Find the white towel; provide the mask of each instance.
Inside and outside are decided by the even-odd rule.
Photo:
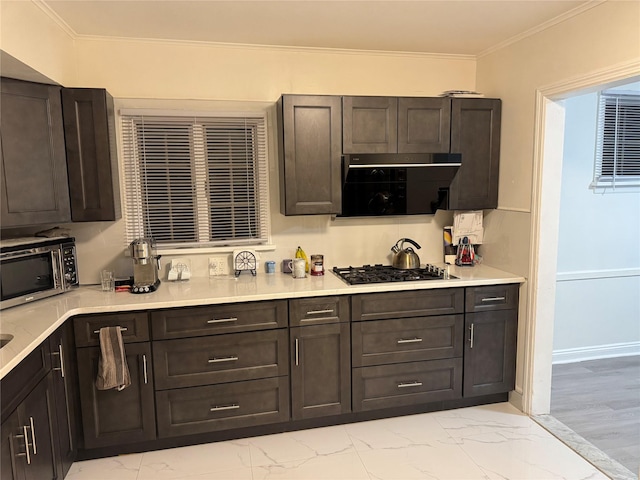
[[[127,363],[121,332],[121,326],[101,328],[99,332],[101,353],[98,366],[98,372],[95,384],[97,389],[102,390],[117,389],[119,392],[131,384],[130,375]]]

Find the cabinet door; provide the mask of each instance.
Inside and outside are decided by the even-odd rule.
[[[77,349],[78,371],[84,439],[84,447],[88,449],[156,439],[156,432],[153,382],[150,343],[125,344],[126,356],[132,384],[121,391],[114,390],[98,390],[95,386],[100,350],[98,346]]]
[[[450,143],[451,111],[451,99],[446,97],[422,98],[403,97],[398,99],[398,153],[449,153]]]
[[[342,131],[341,98],[333,96],[313,96],[285,95],[280,98],[277,109],[279,130],[278,134],[279,148],[281,202],[281,213],[288,215],[313,214],[341,214],[341,135]]]
[[[24,432],[20,425],[18,418],[18,412],[14,411],[2,424],[0,428],[1,435],[0,448],[0,477],[4,480],[23,480],[25,476],[24,466],[26,465],[24,457],[26,456],[24,437]]]
[[[453,210],[478,209],[489,209],[497,207],[498,199],[498,187],[500,146],[501,104],[500,99],[469,99],[453,98],[452,103],[451,144],[451,153],[462,153],[462,165],[459,169],[450,186],[449,209]]]
[[[517,310],[498,310],[467,314],[465,320],[466,333],[464,359],[464,374],[463,397],[471,397],[512,391],[515,385],[517,314]]]
[[[76,222],[81,221],[111,221],[121,219],[121,212],[116,147],[113,99],[105,89],[62,88],[62,102],[72,220]]]
[[[71,323],[67,322],[49,337],[51,357],[53,395],[55,399],[56,425],[55,423],[57,453],[56,458],[58,474],[61,479],[67,474],[76,456],[76,407],[77,387],[74,374],[75,368],[73,344],[72,340]]]
[[[292,416],[294,420],[347,413],[351,411],[350,340],[349,323],[330,324],[290,328],[291,352],[291,374]]]
[[[61,87],[1,78],[1,84],[0,172],[0,178],[2,194],[0,223],[5,227],[64,222],[70,221],[70,210],[60,93]]]
[[[25,470],[25,479],[30,480],[58,479],[54,457],[56,450],[53,437],[55,416],[51,372],[46,378],[42,380],[34,390],[27,396],[18,409],[18,417],[19,425],[25,435],[28,454],[22,457],[26,461]]]
[[[393,97],[343,97],[343,154],[391,153],[397,153],[398,143],[398,99]]]

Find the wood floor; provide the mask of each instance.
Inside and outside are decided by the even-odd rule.
[[[635,474],[640,471],[640,356],[630,356],[565,364],[553,365],[551,403],[551,415]]]

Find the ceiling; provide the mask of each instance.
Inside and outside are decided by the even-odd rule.
[[[500,46],[530,31],[538,29],[598,4],[602,1],[528,0],[446,0],[386,0],[326,1],[304,0],[293,1],[249,0],[220,1],[216,0],[36,0],[42,7],[68,27],[72,35],[167,40],[298,47],[429,53],[436,54],[477,55]]]

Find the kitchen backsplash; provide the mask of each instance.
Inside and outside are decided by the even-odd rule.
[[[399,238],[408,237],[418,242],[422,247],[418,252],[422,263],[442,262],[442,228],[452,222],[452,212],[438,211],[435,216],[424,215],[403,217],[332,219],[327,215],[286,217],[278,213],[272,213],[272,240],[275,250],[258,252],[260,257],[260,273],[264,274],[264,261],[275,260],[279,272],[282,259],[292,258],[299,244],[308,255],[319,253],[324,255],[325,270],[336,266],[343,266],[381,263],[391,264],[391,248]],[[124,224],[123,220],[116,222],[77,223],[64,225],[76,238],[78,254],[80,284],[99,284],[99,272],[106,268],[114,271],[117,277],[126,277],[132,274],[132,261],[125,255]],[[208,263],[209,257],[226,257],[231,265],[231,252],[177,255],[163,255],[161,262],[162,268],[161,279],[166,280],[168,266],[172,259],[183,257],[190,259],[192,277],[209,275]]]

